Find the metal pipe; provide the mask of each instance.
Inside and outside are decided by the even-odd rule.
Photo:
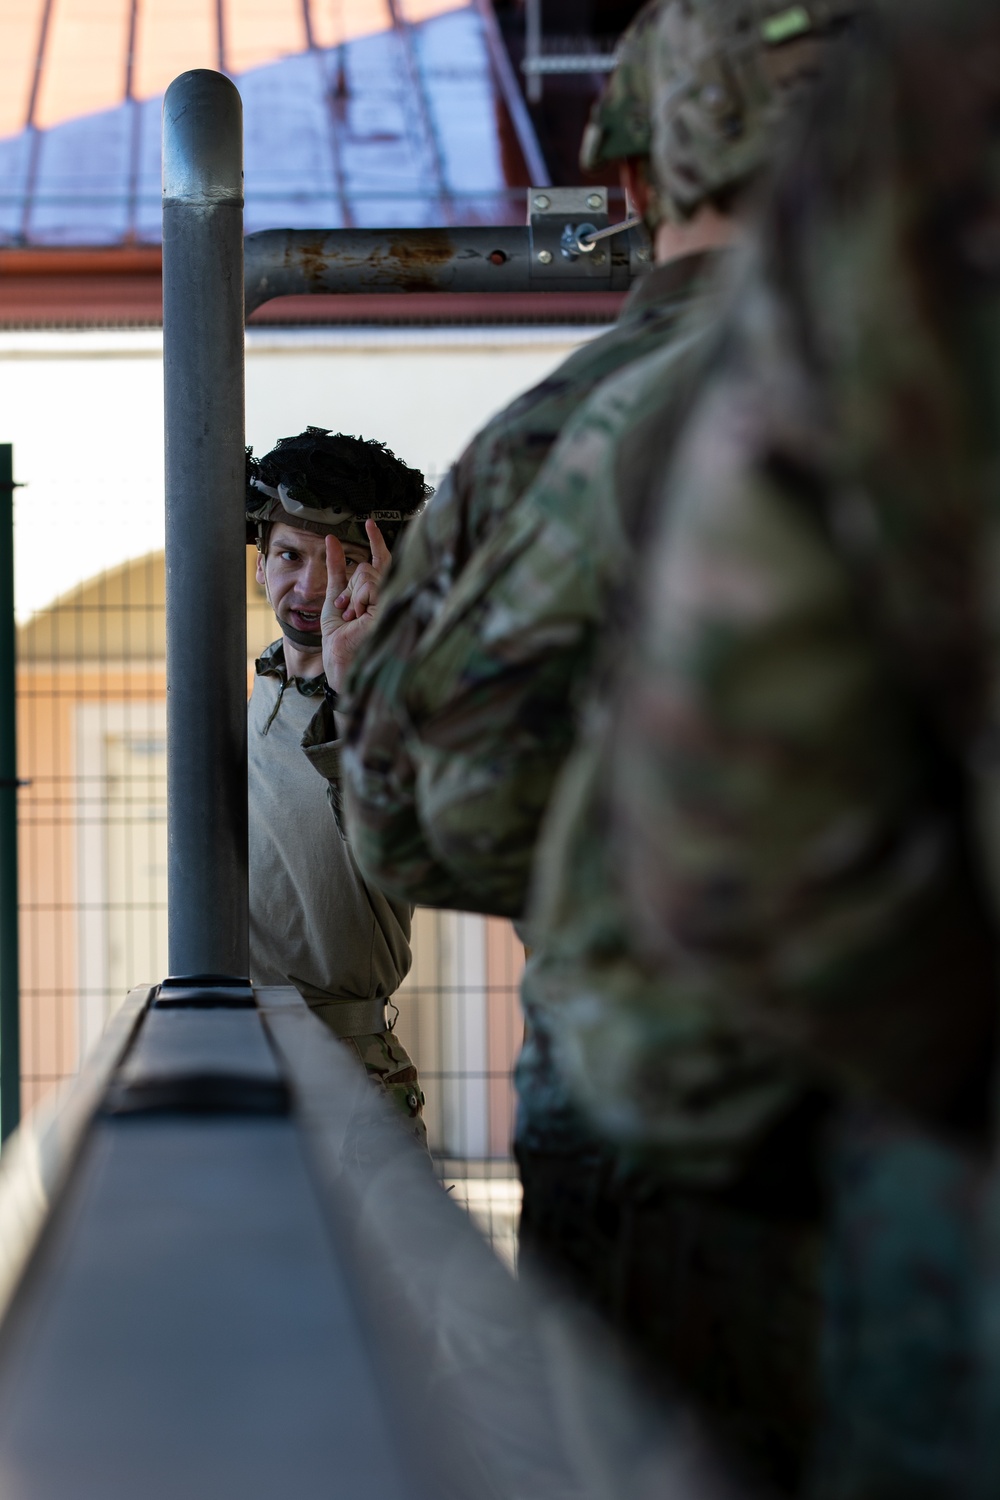
[[[492,0],[474,0],[487,45],[495,78],[516,135],[530,183],[537,187],[551,186],[551,178],[523,95],[517,80],[497,19]]]
[[[466,227],[386,230],[344,229],[267,230],[247,236],[245,243],[246,316],[271,298],[299,294],[455,292],[466,293],[520,293],[546,289],[549,278],[533,260],[531,232],[524,226]],[[577,276],[572,284],[582,290],[627,290],[633,277],[647,268],[642,256],[645,241],[639,233],[617,239],[604,284]]]
[[[527,79],[527,96],[529,103],[536,104],[541,102],[543,94],[542,73],[538,66],[542,51],[542,33],[541,0],[526,0],[525,11],[525,46],[524,69]]]
[[[14,604],[13,523],[13,461],[11,444],[0,445],[0,852],[0,1140],[6,1140],[20,1121],[19,901],[18,896],[18,793],[16,735],[16,641]]]
[[[169,963],[172,973],[216,972],[242,975],[248,972],[245,547],[244,530],[244,428],[242,108],[238,90],[223,74],[198,69],[181,75],[168,87],[163,110],[163,279],[166,472],[166,541]]]
[[[382,230],[348,229],[336,230],[268,230],[247,236],[245,246],[246,314],[273,297],[314,292],[363,293],[526,291],[530,289],[530,246],[528,230],[522,226]]]

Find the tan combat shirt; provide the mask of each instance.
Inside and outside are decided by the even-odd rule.
[[[248,715],[250,910],[250,962],[252,982],[260,985],[293,983],[307,1000],[361,1001],[392,996],[412,963],[409,943],[411,907],[366,885],[334,816],[324,780],[314,771],[302,749],[302,736],[323,698],[323,677],[307,680],[287,677],[281,640],[269,646],[258,661]]]

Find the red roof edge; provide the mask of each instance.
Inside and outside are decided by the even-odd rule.
[[[161,251],[159,247],[126,247],[101,249],[0,249],[0,327],[158,326],[162,323]],[[604,323],[617,317],[624,295],[615,293],[545,293],[511,294],[427,293],[293,296],[265,303],[251,316],[251,326],[369,324],[374,325],[558,323]]]
[[[340,324],[363,323],[397,325],[401,324],[564,323],[610,322],[618,316],[625,295],[620,293],[437,293],[420,292],[401,294],[312,295],[283,297],[262,305],[251,317],[248,325]]]
[[[68,277],[161,275],[162,253],[160,246],[126,246],[122,247],[56,249],[34,248],[16,248],[0,250],[0,286],[6,277]]]

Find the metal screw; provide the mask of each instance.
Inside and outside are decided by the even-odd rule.
[[[594,264],[603,265],[606,261],[606,256],[604,252],[599,252],[594,258]]]
[[[549,265],[553,260],[552,254],[548,249],[543,249],[538,254],[538,261],[544,265]]]
[[[545,210],[549,208],[551,201],[549,197],[545,195],[538,195],[534,200],[534,207],[540,210]]]
[[[596,194],[591,194],[587,199],[587,206],[591,209],[599,209],[602,205],[602,199],[600,195]]]

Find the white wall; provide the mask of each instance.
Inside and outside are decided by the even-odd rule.
[[[362,329],[341,331],[253,329],[247,333],[247,438],[259,453],[267,450],[279,436],[300,430],[308,423],[385,441],[401,459],[432,477],[443,474],[484,420],[543,377],[593,330],[545,328]]]
[[[15,477],[28,485],[16,493],[16,580],[19,618],[24,619],[78,583],[105,569],[163,546],[162,339],[154,329],[0,332],[0,441],[15,444]],[[277,439],[310,423],[385,440],[400,458],[433,476],[441,474],[488,416],[553,369],[568,352],[593,334],[593,329],[544,327],[477,329],[250,329],[247,341],[247,440],[261,453]]]

